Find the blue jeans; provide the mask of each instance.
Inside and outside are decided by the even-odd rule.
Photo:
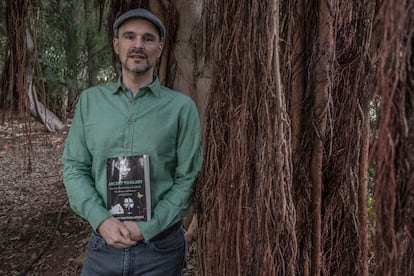
[[[186,258],[186,245],[183,227],[160,240],[147,242],[140,242],[135,246],[124,249],[118,249],[108,245],[102,237],[93,232],[87,245],[85,262],[81,274],[83,276],[102,276],[106,275],[110,276],[123,275],[168,276],[182,276]]]

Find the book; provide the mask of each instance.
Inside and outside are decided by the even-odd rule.
[[[149,155],[137,155],[135,156],[127,156],[108,158],[106,162],[107,176],[107,208],[112,215],[122,221],[128,220],[133,221],[147,221],[151,219],[151,206],[150,183],[150,178]]]

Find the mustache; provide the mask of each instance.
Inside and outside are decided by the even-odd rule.
[[[133,54],[137,54],[145,56],[145,58],[147,58],[147,54],[141,49],[133,49],[129,51],[128,52],[128,56],[131,56]]]

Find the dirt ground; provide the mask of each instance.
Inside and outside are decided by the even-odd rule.
[[[62,180],[61,165],[60,160],[67,132],[55,133],[48,133],[45,127],[35,121],[31,122],[32,133],[31,138],[32,152],[28,160],[27,138],[23,135],[25,125],[17,120],[12,123],[4,122],[0,124],[0,275],[79,275],[85,248],[90,232],[89,224],[72,212],[68,204],[66,195]],[[188,263],[184,276],[195,275],[195,250],[192,246],[189,251]],[[29,171],[29,161],[31,165],[31,171]]]

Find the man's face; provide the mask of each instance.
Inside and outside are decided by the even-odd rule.
[[[152,74],[157,60],[161,55],[163,47],[163,42],[160,42],[159,33],[155,25],[146,20],[137,18],[135,19],[131,19],[123,23],[119,29],[119,34],[118,38],[114,38],[113,41],[114,50],[118,55],[124,70],[131,72],[142,74],[149,72]]]

